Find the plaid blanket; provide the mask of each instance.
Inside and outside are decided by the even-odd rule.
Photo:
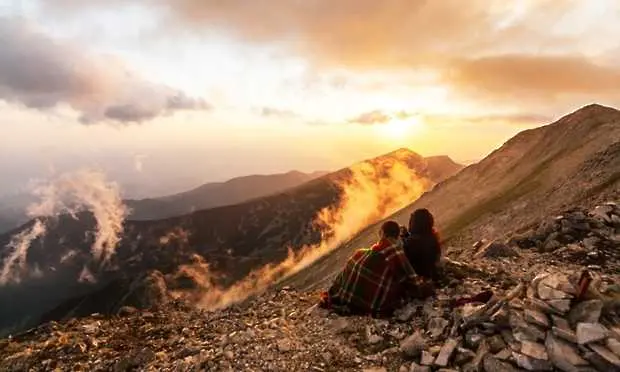
[[[400,239],[381,241],[369,249],[358,249],[349,259],[342,272],[336,277],[334,282],[328,291],[322,294],[321,305],[343,314],[371,314],[377,316],[389,316],[396,308],[400,307],[409,287],[414,285],[416,275],[402,248],[402,243]]]

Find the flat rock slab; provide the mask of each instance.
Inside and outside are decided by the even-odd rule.
[[[591,347],[590,348],[603,359],[608,363],[613,366],[617,369],[620,369],[620,358],[617,356],[611,351],[605,347],[600,345],[594,344],[589,346]]]
[[[577,367],[586,367],[589,363],[580,356],[576,348],[572,346],[568,343],[555,337],[551,334],[548,334],[545,344],[550,359],[554,366],[564,372],[572,372],[577,370]]]
[[[576,331],[577,341],[580,345],[591,343],[603,340],[607,337],[609,333],[608,329],[599,323],[578,323]]]
[[[526,309],[524,312],[524,316],[526,321],[535,325],[540,326],[544,328],[549,328],[550,324],[548,317],[543,313],[536,310],[530,309]]]
[[[434,363],[437,366],[442,367],[446,367],[449,363],[449,361],[459,343],[458,340],[450,338],[443,345]]]
[[[521,353],[529,357],[540,360],[548,360],[548,355],[545,346],[541,344],[535,342],[527,341],[523,341],[521,347]]]
[[[603,307],[603,302],[595,299],[581,302],[577,304],[572,308],[567,317],[571,325],[574,326],[581,322],[588,323],[596,323],[599,321],[600,317]]]
[[[535,359],[519,353],[513,351],[513,356],[518,366],[529,371],[550,371],[553,369],[553,365],[548,361]]]
[[[510,364],[506,362],[500,360],[490,355],[486,355],[483,360],[483,367],[485,372],[518,372],[518,370]]]

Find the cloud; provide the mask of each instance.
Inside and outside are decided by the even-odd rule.
[[[432,127],[443,127],[472,126],[479,127],[485,125],[490,125],[503,124],[512,126],[525,127],[540,126],[552,122],[554,118],[546,115],[534,113],[509,113],[505,114],[473,115],[455,115],[433,114],[413,114],[410,116],[415,116],[422,122]]]
[[[298,117],[299,115],[294,112],[290,110],[276,109],[278,108],[268,107],[262,107],[259,111],[261,116],[266,117],[292,118]]]
[[[467,93],[474,93],[485,96],[518,98],[523,99],[538,99],[560,94],[564,96],[569,95],[595,95],[601,97],[620,97],[620,68],[597,64],[581,56],[564,55],[554,56],[538,56],[515,54],[511,54],[456,61],[444,77],[446,82]]]
[[[389,122],[392,118],[381,110],[375,110],[369,112],[363,113],[356,117],[349,120],[350,123],[355,123],[364,125],[383,124]]]
[[[165,33],[190,29],[217,32],[247,43],[280,47],[289,53],[304,58],[320,71],[344,69],[351,71],[430,71],[439,77],[425,85],[443,84],[454,89],[460,99],[490,98],[497,101],[510,103],[522,98],[538,100],[549,97],[571,103],[585,95],[588,100],[617,96],[619,68],[611,67],[618,56],[605,57],[610,61],[609,66],[597,64],[593,57],[574,55],[580,53],[596,54],[595,50],[610,48],[618,44],[600,37],[618,30],[608,24],[617,19],[618,5],[609,0],[609,10],[597,16],[596,7],[586,0],[522,0],[516,4],[502,0],[470,0],[465,7],[462,0],[321,0],[303,1],[281,0],[262,1],[250,0],[145,0],[151,10],[158,10]],[[81,2],[74,0],[49,0],[50,6],[66,12],[80,3],[82,7],[105,6],[103,1]],[[113,6],[120,6],[122,1],[112,1]],[[344,86],[336,81],[335,86]]]
[[[88,124],[103,121],[111,121],[123,123],[142,122],[180,110],[203,110],[211,107],[203,100],[189,97],[182,92],[165,86],[146,81],[130,70],[121,62],[113,57],[92,55],[74,45],[53,40],[41,32],[33,25],[21,20],[0,19],[0,99],[8,102],[22,104],[29,108],[43,110],[50,109],[60,105],[67,105],[79,112],[81,122]]]
[[[380,110],[375,110],[360,115],[354,119],[350,119],[348,123],[355,123],[365,125],[384,124],[394,120],[406,120],[411,118],[415,118],[419,121],[432,126],[452,126],[475,125],[504,124],[519,126],[525,126],[540,125],[553,121],[552,117],[546,115],[534,113],[511,113],[501,114],[475,115],[440,114],[416,112],[403,110],[391,112],[387,112]]]

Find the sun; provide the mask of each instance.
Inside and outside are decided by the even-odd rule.
[[[404,119],[395,119],[385,124],[381,125],[377,128],[379,132],[382,136],[387,137],[391,139],[397,139],[405,137],[410,135],[417,131],[420,127],[420,123],[417,117],[409,117]]]

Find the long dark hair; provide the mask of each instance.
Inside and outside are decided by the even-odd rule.
[[[424,208],[415,210],[411,215],[409,222],[409,233],[413,235],[427,236],[430,235],[436,235],[436,232],[434,228],[434,218],[428,209]]]

